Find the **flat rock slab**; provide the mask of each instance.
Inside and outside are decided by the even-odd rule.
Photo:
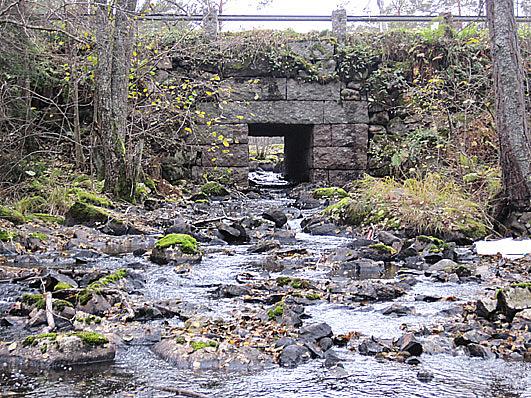
[[[0,346],[0,361],[14,367],[37,368],[56,368],[67,366],[87,365],[96,363],[111,362],[114,360],[116,351],[114,344],[110,343],[97,346],[93,346],[85,343],[79,337],[66,335],[60,335],[54,340],[42,339],[33,345],[25,346],[22,342],[10,343],[2,343]]]
[[[188,344],[183,344],[174,339],[165,339],[158,343],[153,347],[153,351],[163,359],[182,369],[205,370],[219,370],[239,372],[245,372],[261,370],[272,365],[273,363],[271,358],[262,352],[255,348],[249,347],[237,347],[226,343],[222,343],[217,347],[207,347],[195,350]]]

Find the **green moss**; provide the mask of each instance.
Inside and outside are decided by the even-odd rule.
[[[144,202],[151,192],[151,190],[146,184],[142,183],[137,183],[135,193],[135,202]]]
[[[268,310],[267,314],[269,319],[272,320],[279,316],[282,316],[284,312],[284,304],[283,302],[279,302],[275,307],[269,310]]]
[[[154,179],[147,177],[149,178],[145,178],[144,182],[145,186],[149,188],[151,191],[156,192],[157,190],[157,183]]]
[[[76,316],[75,320],[78,322],[83,323],[87,325],[95,324],[99,324],[103,321],[102,320],[100,317],[92,315],[89,315],[85,317]]]
[[[168,248],[174,246],[178,246],[183,253],[188,254],[196,254],[198,251],[198,246],[197,242],[195,238],[187,234],[168,234],[156,242],[155,247],[158,249],[163,249]]]
[[[483,223],[477,220],[470,218],[468,218],[463,221],[455,223],[458,231],[469,237],[473,239],[481,239],[487,235],[487,226]]]
[[[315,190],[314,190],[313,194],[314,198],[319,199],[341,198],[345,198],[349,195],[348,194],[343,188],[337,187],[330,187],[326,188],[319,188]]]
[[[186,341],[185,337],[181,336],[176,336],[175,340],[177,344],[181,344],[181,345],[186,343]]]
[[[111,215],[105,210],[99,207],[86,203],[77,201],[72,205],[68,211],[68,215],[74,219],[79,222],[95,222],[104,223],[108,221]]]
[[[90,284],[77,295],[77,299],[81,305],[86,305],[92,298],[94,293],[99,293],[100,290],[113,283],[115,283],[127,276],[127,269],[120,269]]]
[[[64,224],[65,218],[61,216],[52,215],[44,213],[33,213],[29,215],[28,214],[27,219],[31,221],[38,220],[42,221],[49,224],[60,224],[60,225]]]
[[[43,334],[39,334],[26,337],[21,344],[25,347],[34,346],[38,344],[39,342],[44,340],[51,341],[56,341],[58,334],[56,333],[41,333]]]
[[[48,236],[44,233],[40,232],[34,232],[29,235],[30,238],[36,239],[40,241],[44,242],[48,240]]]
[[[229,194],[228,190],[219,183],[219,182],[212,181],[204,184],[201,188],[201,193],[202,193],[210,197],[213,196],[225,196]]]
[[[319,300],[321,299],[321,295],[318,293],[308,293],[306,296],[307,299],[312,300]]]
[[[15,224],[22,224],[26,221],[24,216],[19,211],[6,207],[7,206],[0,205],[0,219],[4,219],[9,221]]]
[[[102,346],[110,342],[109,341],[108,338],[101,334],[95,332],[89,331],[81,331],[79,332],[74,332],[67,334],[70,336],[74,336],[80,338],[83,343],[89,346],[94,347]]]
[[[196,351],[209,347],[217,348],[218,347],[218,343],[214,341],[210,340],[208,341],[192,341],[190,344],[194,351]]]
[[[310,287],[310,282],[306,280],[298,278],[292,278],[284,276],[281,276],[276,279],[278,286],[286,286],[288,285],[296,289],[306,289]]]
[[[44,298],[42,294],[36,294],[26,293],[22,295],[22,302],[28,305],[34,306],[39,309],[44,309],[46,305],[45,302]]]
[[[73,304],[68,301],[59,299],[54,299],[53,302],[53,309],[59,311],[63,311],[65,307],[68,307],[73,308]]]
[[[34,195],[36,196],[31,196],[25,197],[18,201],[15,206],[15,209],[22,214],[26,214],[31,213],[45,211],[48,207],[48,203],[46,199],[38,195]]]
[[[198,199],[193,202],[195,203],[209,203],[209,200],[207,199]]]
[[[419,235],[418,237],[417,235],[417,240],[427,243],[431,243],[437,246],[442,246],[445,244],[444,240],[440,239],[436,237],[423,235]]]
[[[70,191],[75,194],[78,202],[80,202],[92,205],[110,208],[113,207],[113,203],[109,199],[105,197],[85,190],[78,188],[74,188]]]
[[[384,252],[386,252],[392,255],[396,254],[397,252],[397,250],[392,247],[389,246],[382,243],[379,243],[370,245],[369,244],[369,248]]]
[[[5,242],[11,241],[13,239],[17,236],[14,232],[4,230],[0,229],[0,241]]]
[[[521,283],[516,283],[511,285],[512,287],[516,287],[523,288],[531,289],[531,282],[519,282]]]
[[[58,282],[54,287],[53,291],[67,290],[72,288],[74,287],[65,282]]]

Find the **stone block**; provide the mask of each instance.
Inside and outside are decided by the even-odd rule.
[[[365,170],[330,170],[328,174],[329,174],[329,184],[334,185],[339,185],[337,186],[345,185],[355,180],[360,179],[363,175]]]
[[[192,133],[186,133],[184,140],[187,144],[204,145],[210,145],[214,143],[222,144],[222,140],[220,137],[227,139],[230,144],[248,144],[248,128],[247,124],[237,124],[223,125],[213,124],[211,125],[196,125],[194,128]]]
[[[212,179],[222,179],[226,178],[230,179],[231,183],[243,186],[248,186],[248,181],[249,167],[194,167],[192,170],[192,176],[195,180]]]
[[[336,124],[330,125],[331,131],[331,146],[344,147],[350,146],[353,147],[362,147],[367,148],[368,144],[368,125],[364,124]]]
[[[335,52],[335,48],[333,44],[329,42],[323,41],[316,41],[295,41],[288,43],[288,47],[292,52],[301,57],[308,60],[314,60],[333,59]]]
[[[230,102],[219,105],[211,103],[204,104],[203,109],[209,117],[213,117],[217,116],[216,123],[221,124],[239,124],[243,123],[252,124],[258,123],[271,124],[323,124],[323,101],[242,101],[240,102]]]
[[[315,125],[313,131],[312,147],[328,147],[332,146],[332,126],[327,124],[328,125]]]
[[[264,77],[271,76],[272,72],[270,64],[267,59],[257,59],[250,57],[242,61],[243,60],[226,59],[223,64],[222,71],[223,76],[228,77]]]
[[[324,101],[324,119],[323,123],[340,124],[369,124],[368,103],[364,101],[346,101],[342,102],[332,101]]]
[[[200,154],[200,165],[207,167],[243,167],[248,166],[249,160],[248,144],[232,144],[227,147],[223,146],[220,142],[220,144],[208,146],[209,145],[201,146],[194,146],[193,149]]]
[[[287,100],[304,101],[336,101],[340,100],[340,93],[341,87],[340,82],[331,82],[326,84],[322,84],[315,82],[307,82],[300,80],[292,79],[288,79],[287,84]]]
[[[314,147],[312,150],[312,168],[317,169],[340,170],[365,170],[367,163],[367,146],[360,146],[358,147]]]
[[[328,175],[328,170],[320,169],[313,169],[311,170],[310,171],[310,181],[315,183],[320,182],[324,182],[328,183],[329,180]]]
[[[249,101],[272,100],[287,100],[287,78],[257,77],[255,78],[247,78],[249,79],[235,78],[227,79],[222,82],[220,93],[221,97],[231,101]]]

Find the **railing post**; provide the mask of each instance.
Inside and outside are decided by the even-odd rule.
[[[338,40],[340,42],[344,42],[346,38],[347,26],[347,12],[345,8],[340,8],[332,12],[332,31],[334,35]]]
[[[219,25],[218,10],[213,7],[209,7],[205,9],[205,14],[203,20],[203,28],[206,36],[213,40],[217,39],[219,32]]]

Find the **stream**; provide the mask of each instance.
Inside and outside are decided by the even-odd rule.
[[[276,365],[259,372],[247,374],[212,372],[196,372],[178,369],[156,356],[147,344],[120,344],[114,364],[90,366],[72,370],[31,372],[19,370],[0,372],[0,396],[34,397],[170,397],[176,395],[157,388],[162,387],[180,388],[220,398],[247,397],[295,398],[350,397],[531,397],[531,364],[508,362],[498,359],[471,358],[464,355],[454,356],[447,354],[423,355],[418,366],[389,361],[382,361],[341,348],[337,349],[345,369],[326,369],[318,358],[293,369],[280,368]],[[89,264],[95,268],[126,268],[132,263],[144,270],[146,284],[140,293],[148,300],[183,300],[201,309],[203,316],[218,319],[230,318],[235,311],[249,305],[238,298],[216,298],[212,293],[222,284],[234,284],[239,275],[248,274],[255,278],[274,278],[292,273],[313,280],[321,280],[329,277],[320,266],[321,259],[335,248],[349,242],[349,238],[326,236],[314,236],[301,232],[300,219],[291,219],[288,228],[296,231],[295,241],[282,244],[282,250],[305,249],[304,267],[286,269],[281,273],[267,272],[258,266],[269,254],[248,254],[249,245],[228,246],[203,245],[204,256],[201,263],[193,265],[189,273],[176,273],[172,266],[159,266],[131,255],[107,258]],[[404,324],[419,329],[433,327],[459,306],[477,296],[482,287],[479,283],[436,282],[423,276],[417,276],[418,283],[403,296],[393,301],[414,308],[414,312],[405,316],[383,315],[381,311],[394,302],[371,303],[365,306],[352,306],[321,301],[306,307],[306,313],[312,317],[303,323],[327,322],[336,335],[356,331],[368,336],[397,339],[402,333]],[[253,205],[265,208],[273,206],[286,208],[294,204],[283,189],[271,190]],[[0,285],[2,309],[21,293],[16,285]],[[424,294],[447,297],[455,296],[455,301],[419,302],[414,297]],[[426,383],[417,378],[418,371],[430,371],[434,378]],[[379,278],[401,278],[400,274],[391,269]],[[180,319],[149,321],[154,328],[163,321],[180,325]],[[315,210],[303,210],[305,216]]]

